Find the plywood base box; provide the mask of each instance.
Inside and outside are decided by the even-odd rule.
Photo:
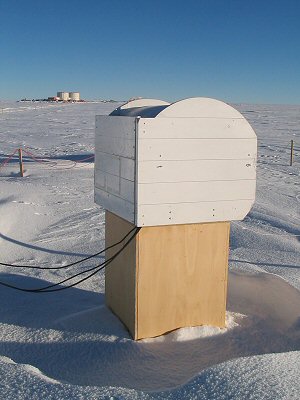
[[[226,306],[229,239],[230,222],[217,222],[213,223],[142,227],[137,235],[119,256],[106,268],[105,277],[105,293],[107,305],[120,319],[126,326],[135,340],[157,336],[181,327],[208,325],[224,327]],[[106,247],[118,242],[134,227],[131,223],[111,213],[106,210]],[[115,254],[122,246],[122,244],[107,251],[106,260]]]

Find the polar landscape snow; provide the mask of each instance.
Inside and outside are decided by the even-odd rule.
[[[11,399],[274,399],[300,399],[300,212],[300,106],[258,105],[235,105],[248,120],[258,135],[257,200],[245,221],[231,223],[227,328],[193,327],[181,329],[160,337],[134,342],[122,324],[105,306],[103,271],[76,287],[53,293],[24,293],[0,286],[0,398]],[[94,132],[95,115],[110,113],[119,104],[98,102],[74,104],[22,103],[1,101],[0,109],[0,262],[21,265],[59,267],[100,251],[104,246],[104,210],[94,204],[93,172]],[[55,270],[0,267],[0,281],[26,288],[42,287],[57,282],[100,263],[104,259],[100,256],[69,268]],[[25,176],[20,178],[17,155],[4,165],[8,155],[21,147],[24,151]],[[289,165],[291,138],[295,143],[294,165]]]

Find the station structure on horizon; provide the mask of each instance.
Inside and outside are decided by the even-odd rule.
[[[57,92],[56,100],[65,101],[80,101],[80,93],[78,92],[65,92],[59,91],[61,92]]]

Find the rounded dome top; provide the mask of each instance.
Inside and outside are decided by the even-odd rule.
[[[216,99],[201,97],[196,97],[192,98],[189,98],[178,101],[171,104],[161,100],[153,99],[137,99],[128,102],[114,110],[110,115],[115,116],[127,116],[136,117],[138,116],[146,118],[190,118],[225,118],[244,119],[241,113],[226,103]]]
[[[210,118],[244,118],[238,111],[229,105],[221,101],[215,99],[202,97],[197,97],[193,98],[189,98],[181,100],[171,104],[163,109],[156,117],[163,118],[173,117],[192,118],[199,118],[203,117]]]

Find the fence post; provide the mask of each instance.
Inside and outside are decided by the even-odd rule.
[[[20,173],[21,177],[25,176],[24,175],[23,165],[22,156],[22,150],[20,147],[18,150],[19,155],[19,159]]]
[[[293,160],[294,154],[293,155],[294,151],[294,142],[295,141],[291,140],[291,144],[290,155],[290,166],[294,165],[293,164]]]

